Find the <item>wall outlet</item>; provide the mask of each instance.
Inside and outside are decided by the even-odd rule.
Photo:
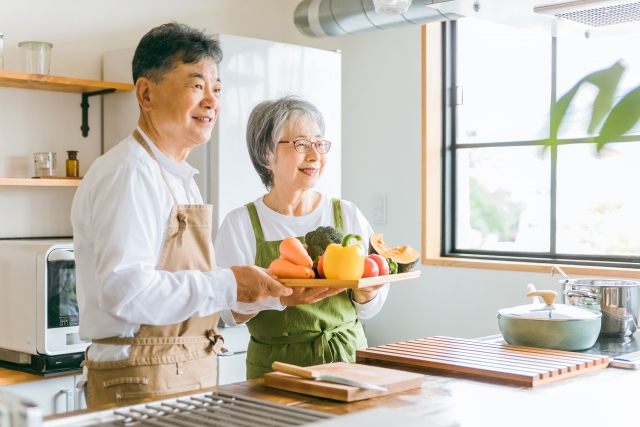
[[[387,197],[386,193],[377,193],[373,195],[373,225],[387,225]]]

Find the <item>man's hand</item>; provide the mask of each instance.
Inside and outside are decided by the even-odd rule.
[[[237,302],[252,303],[270,296],[277,297],[284,297],[292,294],[292,289],[284,286],[273,278],[265,269],[255,266],[233,266],[231,269],[235,276],[237,284]]]
[[[346,289],[326,288],[307,288],[295,287],[291,295],[280,298],[281,304],[285,306],[293,306],[303,304],[312,304],[326,298],[338,294]]]

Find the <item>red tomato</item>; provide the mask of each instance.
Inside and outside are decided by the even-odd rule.
[[[372,259],[370,258],[365,258],[364,263],[364,271],[362,277],[365,278],[370,277],[374,277],[378,276],[379,270],[377,263]]]
[[[324,279],[326,278],[324,274],[323,268],[323,264],[324,254],[319,258],[317,268],[318,274],[320,277],[320,278]]]
[[[380,255],[376,254],[372,254],[367,258],[374,260],[376,263],[378,267],[379,271],[379,276],[388,275],[389,273],[389,267],[388,263],[386,259]]]

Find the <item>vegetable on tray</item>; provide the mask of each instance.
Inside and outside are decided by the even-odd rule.
[[[321,279],[325,279],[326,278],[324,274],[323,264],[324,258],[324,254],[316,257],[313,264],[313,269],[316,274],[316,277]]]
[[[328,245],[333,244],[341,244],[341,243],[345,236],[344,232],[336,228],[329,226],[322,226],[310,232],[305,235],[305,243],[307,246],[307,252],[311,259],[315,260],[316,258],[324,253]]]
[[[389,258],[387,258],[386,260],[387,264],[388,262],[389,274],[397,274],[398,272],[398,265],[393,259]]]
[[[361,241],[363,237],[353,234],[349,234],[342,240],[341,244],[337,244],[333,243],[327,246],[324,256],[323,267],[324,273],[327,279],[336,280],[358,280],[363,276],[365,254],[361,245],[357,243],[349,246],[349,242],[353,239]]]
[[[280,255],[285,259],[297,265],[312,268],[313,264],[312,258],[308,254],[303,244],[295,237],[289,237],[282,241],[279,246]]]
[[[393,260],[397,265],[397,273],[402,273],[410,271],[420,259],[420,254],[409,246],[389,248],[383,240],[383,234],[372,234],[369,247],[369,254],[378,254],[385,258]],[[391,270],[391,265],[390,268],[390,274],[394,274]]]
[[[377,263],[372,259],[368,257],[364,259],[364,271],[362,277],[363,278],[373,277],[377,277],[379,274],[379,269]]]
[[[304,266],[297,265],[285,259],[280,258],[273,261],[268,268],[269,273],[279,278],[296,279],[313,279],[315,275],[312,269]]]
[[[383,257],[377,254],[372,254],[367,257],[372,260],[377,264],[379,273],[378,274],[379,276],[388,275],[389,273],[389,265],[386,259]]]

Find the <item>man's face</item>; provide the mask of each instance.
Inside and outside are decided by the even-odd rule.
[[[191,64],[179,63],[174,70],[166,74],[161,82],[156,85],[151,81],[149,91],[151,108],[149,114],[153,126],[159,132],[161,137],[172,140],[184,142],[187,146],[195,147],[209,141],[213,127],[220,111],[220,101],[221,83],[219,79],[217,66],[212,59],[206,59],[197,63]]]

